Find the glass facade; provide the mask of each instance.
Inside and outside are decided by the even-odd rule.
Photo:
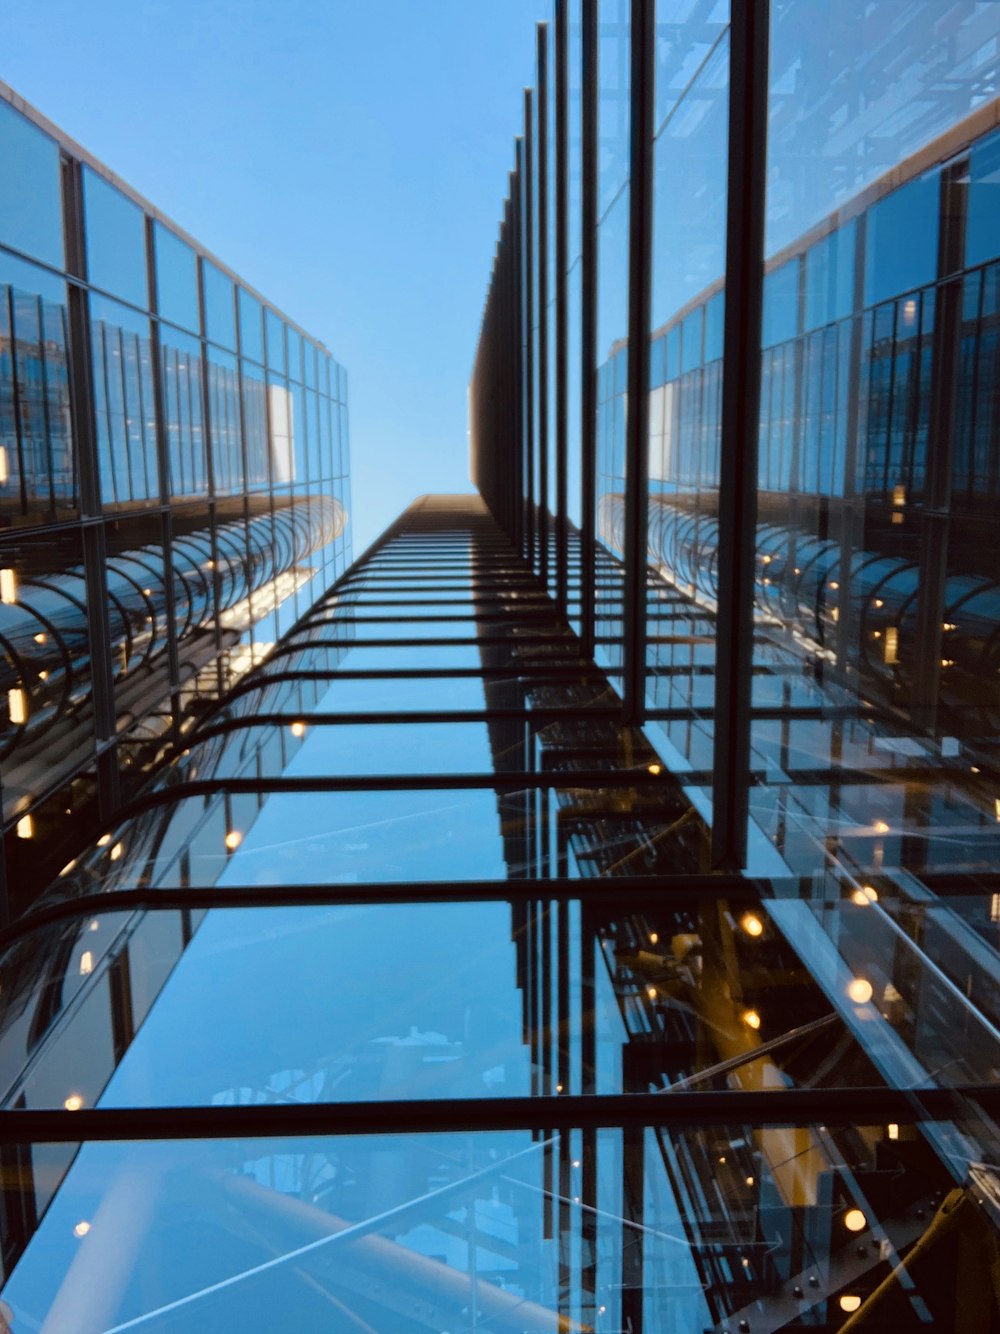
[[[307,603],[350,564],[346,375],[322,345],[305,335],[95,163],[32,119],[31,110],[0,86],[0,650],[4,674],[0,712],[6,883],[16,913],[83,844],[100,812],[108,816],[194,723],[200,709],[259,659]],[[269,367],[281,344],[280,374],[262,365],[265,310]]]
[[[0,235],[0,259],[19,293],[36,267],[51,286],[7,307],[12,380],[39,361],[46,522],[10,522],[0,593],[15,670],[49,653],[32,696],[11,685],[11,755],[29,755],[42,730],[114,718],[117,801],[100,807],[48,888],[0,938],[0,1328],[89,1331],[243,1329],[442,1331],[991,1331],[1000,1327],[996,1263],[1000,1219],[1000,874],[994,718],[998,536],[990,508],[1000,447],[992,424],[999,27],[992,5],[881,3],[858,8],[559,0],[535,34],[536,88],[527,92],[470,390],[471,464],[482,497],[422,497],[353,565],[346,551],[346,374],[323,349],[88,163],[60,169],[66,265]],[[13,397],[18,496],[37,483]],[[16,152],[43,178],[44,142],[23,134]],[[51,439],[61,391],[68,405],[65,461]]]

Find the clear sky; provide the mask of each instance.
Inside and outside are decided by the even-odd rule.
[[[360,552],[415,494],[468,488],[466,392],[526,83],[533,83],[534,23],[549,16],[551,0],[3,0],[0,4],[0,76],[330,348],[349,371],[355,554]]]

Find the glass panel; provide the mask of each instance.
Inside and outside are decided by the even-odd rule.
[[[76,456],[73,445],[67,345],[68,335],[65,283],[40,268],[0,251],[0,524],[8,525],[26,516],[67,517],[79,508]]]
[[[233,282],[209,261],[202,259],[202,276],[204,292],[206,333],[209,339],[229,349],[236,349],[236,337]]]
[[[262,309],[259,302],[241,287],[238,291],[240,327],[240,349],[242,356],[260,364],[264,362],[263,341]]]
[[[964,156],[977,124],[959,119],[977,102],[976,72],[1000,29],[998,15],[955,14],[954,45],[941,55],[952,82],[945,98],[922,60],[936,30],[931,16],[917,6],[903,6],[890,26],[878,29],[873,10],[844,27],[840,18],[791,8],[773,30],[766,245],[784,263],[770,275],[763,351],[755,602],[756,614],[751,836],[761,857],[770,842],[793,870],[814,867],[819,856],[857,870],[927,877],[995,864],[1000,834],[993,797],[996,738],[996,670],[982,636],[992,637],[1000,544],[995,518],[997,435],[992,420],[994,342],[986,272],[963,266],[989,258],[992,143],[984,137]],[[863,109],[854,99],[873,53],[887,72],[874,101]],[[873,141],[866,128],[877,107],[887,117],[885,137]],[[778,279],[804,261],[805,292]]]
[[[267,364],[269,369],[284,375],[286,370],[284,337],[285,327],[280,317],[271,308],[265,308],[265,320],[267,347]]]
[[[243,475],[238,359],[209,345],[207,351],[209,410],[211,433],[213,480],[216,494],[236,493],[242,489]]]
[[[63,233],[59,150],[57,144],[12,107],[0,99],[0,241],[59,269],[63,268]]]
[[[88,279],[93,285],[144,309],[148,304],[144,215],[140,208],[87,166],[83,170]]]
[[[160,489],[157,466],[155,409],[152,377],[149,320],[129,308],[95,295],[90,300],[92,369],[102,500],[108,507],[159,498]]]
[[[157,279],[157,292],[158,312],[161,317],[194,333],[200,333],[200,323],[196,255],[192,248],[160,223],[156,221],[154,229]]]
[[[170,473],[169,482],[170,494],[176,496],[207,495],[208,487],[204,417],[201,348],[199,340],[180,333],[171,327],[160,324],[160,340],[162,387]]]

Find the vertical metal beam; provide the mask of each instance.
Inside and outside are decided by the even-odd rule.
[[[555,471],[556,599],[563,615],[567,614],[568,588],[568,524],[567,437],[568,399],[567,393],[568,287],[567,269],[568,263],[568,21],[566,0],[554,0],[555,154],[555,293]]]
[[[547,23],[538,23],[536,36],[537,88],[536,124],[537,128],[536,181],[538,231],[536,260],[538,280],[538,435],[537,446],[539,467],[538,524],[538,571],[543,583],[547,581],[549,536],[548,507],[548,326],[547,314],[548,294],[548,94]]]
[[[624,607],[623,714],[625,724],[640,724],[644,710],[646,658],[646,588],[648,508],[649,340],[651,309],[652,198],[655,10],[650,0],[632,0],[631,13],[628,349],[624,560],[625,566]]]
[[[535,404],[534,385],[535,368],[533,327],[534,323],[534,199],[533,94],[532,89],[524,89],[524,206],[525,330],[524,405],[526,445],[524,470],[525,474],[526,530],[525,555],[533,569],[535,564],[537,533],[535,501],[535,442],[534,419]]]
[[[597,385],[596,374],[597,340],[596,304],[597,300],[598,120],[598,43],[597,0],[582,0],[581,215],[581,453],[581,650],[586,658],[592,657],[594,652],[595,572],[596,439]]]
[[[713,808],[711,857],[714,869],[738,869],[746,864],[747,841],[755,536],[756,524],[767,130],[769,0],[744,0],[733,6],[730,33],[730,63],[726,277],[719,506],[719,589],[716,656]]]
[[[512,202],[512,273],[513,333],[512,364],[514,369],[513,400],[511,406],[513,414],[513,439],[509,448],[513,450],[511,489],[513,539],[518,552],[523,551],[524,520],[524,421],[523,286],[524,281],[522,195],[523,187],[523,141],[519,136],[515,141],[515,171],[513,175]]]

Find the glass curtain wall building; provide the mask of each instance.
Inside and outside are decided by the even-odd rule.
[[[1000,1327],[996,1280],[1000,1017],[988,619],[992,521],[983,494],[960,512],[959,425],[971,412],[989,460],[987,259],[967,259],[996,109],[992,6],[884,4],[826,15],[803,3],[734,5],[561,1],[535,35],[538,79],[525,104],[472,383],[472,469],[482,495],[416,501],[362,558],[299,599],[266,655],[217,688],[147,782],[91,827],[89,840],[27,913],[0,934],[0,1324],[67,1334],[272,1327],[331,1331],[566,1331],[991,1330]],[[938,190],[934,272],[906,266],[922,243],[913,180]],[[875,330],[877,310],[894,302],[891,340]]]
[[[243,675],[349,561],[347,375],[327,351],[7,88],[0,84],[0,741],[6,881],[15,913],[72,857],[97,819],[106,819],[196,721],[200,709]]]

